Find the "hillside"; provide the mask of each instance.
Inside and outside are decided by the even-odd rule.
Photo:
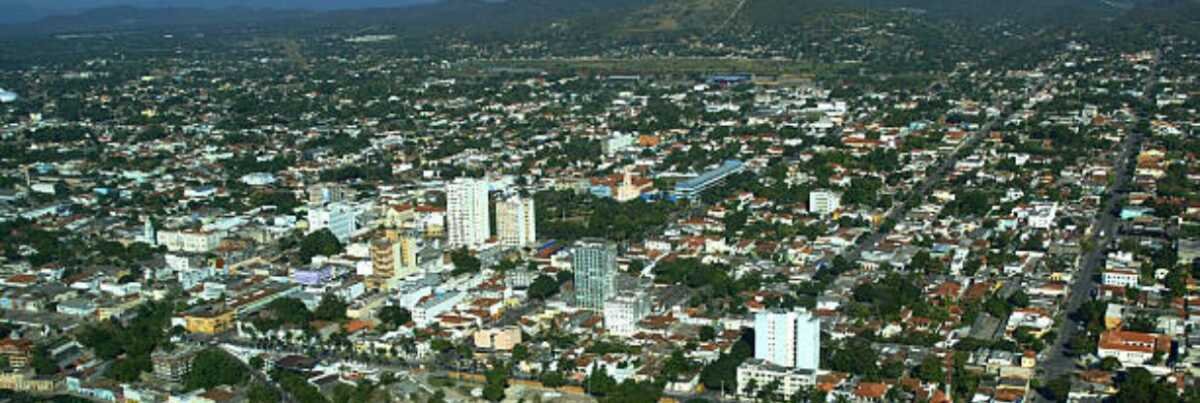
[[[1198,0],[942,0],[489,0],[351,0],[338,6],[412,4],[408,6],[361,9],[311,10],[300,7],[320,3],[316,1],[248,0],[241,6],[221,9],[176,7],[115,7],[92,10],[75,15],[49,17],[34,23],[12,25],[0,31],[1,36],[118,30],[241,27],[259,31],[282,30],[288,32],[366,29],[413,35],[437,34],[482,35],[493,38],[550,36],[563,40],[583,40],[635,38],[659,40],[681,37],[706,37],[727,31],[743,31],[747,29],[838,29],[836,15],[870,18],[874,15],[906,15],[954,25],[981,26],[1007,21],[1033,27],[1056,26],[1102,26],[1111,21],[1130,22],[1147,21],[1186,22],[1200,16]],[[23,15],[38,12],[28,7],[28,0],[0,0],[0,14]],[[141,0],[132,4],[195,4],[197,0]],[[252,6],[290,4],[296,8],[280,9],[257,8]],[[230,4],[234,0],[221,0],[213,4]]]

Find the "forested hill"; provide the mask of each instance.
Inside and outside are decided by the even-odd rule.
[[[750,29],[804,26],[820,17],[835,14],[852,14],[867,18],[874,15],[911,15],[942,23],[971,26],[1011,23],[1035,29],[1066,26],[1101,27],[1111,23],[1136,24],[1143,21],[1157,23],[1194,21],[1200,14],[1200,0],[768,0],[439,0],[427,5],[420,0],[400,1],[416,5],[362,9],[256,8],[253,0],[235,8],[125,7],[95,9],[75,15],[49,17],[35,23],[0,26],[0,35],[37,35],[110,30],[239,28],[286,32],[344,30],[364,30],[415,36],[452,34],[497,37],[542,35],[546,33],[602,40],[608,38],[664,38],[710,34],[727,29]],[[13,12],[30,13],[18,0],[0,0],[0,9],[10,4]],[[362,4],[390,5],[387,1],[372,0]],[[303,4],[320,2],[309,0]]]

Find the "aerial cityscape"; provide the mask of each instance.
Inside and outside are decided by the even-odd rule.
[[[1196,402],[1200,397],[1200,0],[445,0],[88,2],[0,0],[0,123],[0,402],[523,402],[702,403],[735,402]]]

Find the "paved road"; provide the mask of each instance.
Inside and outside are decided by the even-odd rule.
[[[1080,267],[1074,275],[1074,282],[1070,287],[1068,299],[1060,312],[1067,313],[1073,312],[1094,296],[1098,285],[1092,280],[1104,264],[1106,251],[1117,239],[1119,220],[1114,211],[1122,199],[1117,192],[1129,183],[1130,177],[1128,167],[1132,154],[1138,150],[1143,137],[1139,132],[1127,136],[1114,164],[1116,168],[1116,178],[1113,185],[1109,189],[1093,223],[1093,248],[1084,255]],[[1039,366],[1048,380],[1074,371],[1074,360],[1066,355],[1066,343],[1077,334],[1079,328],[1074,321],[1064,318],[1059,321],[1056,331],[1057,338],[1045,355]]]
[[[1031,98],[1036,93],[1044,89],[1048,84],[1048,79],[1043,79],[1019,96],[1014,95],[997,106],[1003,111],[995,118],[989,121],[974,132],[948,155],[943,158],[925,178],[910,192],[905,200],[895,203],[886,216],[884,223],[895,223],[907,215],[910,210],[920,204],[921,200],[936,186],[940,184],[954,169],[961,157],[969,154],[964,150],[971,150],[978,146],[992,131],[996,127],[1004,123],[1012,112],[1011,104]],[[875,232],[861,237],[854,245],[843,252],[841,256],[849,261],[856,261],[864,251],[873,248],[887,236],[890,229]]]
[[[1129,184],[1132,160],[1140,148],[1145,133],[1130,133],[1124,140],[1113,164],[1116,171],[1114,184],[1108,188],[1103,202],[1093,222],[1093,249],[1085,254],[1074,276],[1074,282],[1070,287],[1067,303],[1059,313],[1068,314],[1075,311],[1094,295],[1098,286],[1093,280],[1099,269],[1103,266],[1107,249],[1116,241],[1120,223],[1115,211],[1122,199],[1123,190]],[[1076,322],[1064,316],[1059,320],[1055,330],[1057,337],[1039,361],[1037,368],[1039,378],[1048,381],[1064,375],[1071,375],[1075,370],[1075,361],[1066,354],[1067,350],[1066,345],[1080,330]],[[1157,64],[1161,56],[1161,51],[1152,66],[1151,73],[1146,79],[1143,96],[1148,97],[1156,78]],[[1031,402],[1048,402],[1052,400],[1035,391],[1030,397]]]

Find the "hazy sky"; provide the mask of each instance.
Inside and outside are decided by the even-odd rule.
[[[269,7],[282,8],[321,8],[325,9],[344,8],[352,8],[372,6],[398,6],[432,2],[436,0],[0,0],[0,4],[7,3],[25,3],[39,9],[83,9],[123,5],[150,7],[175,6],[200,7],[217,7],[240,6]]]
[[[116,6],[155,7],[185,7],[222,8],[234,6],[261,8],[290,9],[306,9],[323,10],[372,7],[394,7],[437,2],[441,0],[0,0],[0,23],[14,23],[29,22],[51,15],[72,14],[91,9]]]

